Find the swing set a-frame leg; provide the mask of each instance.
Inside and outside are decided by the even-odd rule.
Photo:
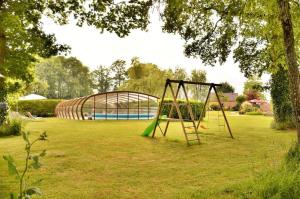
[[[159,118],[161,113],[164,101],[164,100],[166,93],[167,88],[170,83],[168,82],[170,81],[166,81],[164,90],[161,101],[160,102],[159,108],[158,109],[156,118],[155,125],[152,135],[152,138],[154,138],[156,131],[159,122]]]
[[[188,147],[189,145],[189,140],[187,136],[186,130],[184,124],[182,115],[178,104],[176,94],[175,94],[172,86],[171,84],[169,85],[173,99],[173,103],[175,107],[178,114],[179,119],[184,133],[186,140]],[[181,85],[179,85],[178,87],[179,89]],[[182,84],[182,82],[178,83],[181,84]],[[179,92],[179,91],[180,90],[176,91]]]
[[[173,101],[168,117],[168,118],[172,118],[173,114],[173,111],[175,106],[174,104],[175,102]],[[164,131],[163,136],[167,136],[166,135],[169,125],[170,121],[168,120],[166,124],[165,130]],[[176,101],[180,90],[181,84],[178,84],[177,90],[175,95]],[[169,86],[172,90],[171,84],[169,84]]]
[[[223,115],[227,128],[232,139],[234,139],[233,135],[232,134],[231,129],[228,122],[226,115],[224,111],[223,106],[220,100],[219,96],[217,92],[217,88],[216,90],[215,86],[212,86],[212,88],[213,88],[216,95],[216,97],[218,101],[219,105]]]
[[[206,109],[207,104],[211,94],[212,89],[214,90],[218,103],[222,112],[222,114],[224,118],[227,128],[232,139],[234,139],[234,137],[233,137],[231,129],[225,113],[219,96],[217,90],[214,85],[211,85],[209,89],[208,93],[204,106],[200,115],[200,117],[197,125],[197,129],[198,131],[201,122],[201,118],[204,116],[204,112]]]
[[[209,100],[212,88],[212,86],[210,86],[209,89],[206,99],[206,101],[205,102],[202,110],[200,116],[197,126],[197,130],[198,130],[201,122],[201,120],[204,116],[204,115],[208,101]]]
[[[194,128],[194,134],[195,134],[197,139],[195,139],[199,142],[197,143],[200,144],[200,138],[198,132],[198,130],[196,126],[194,114],[192,110],[192,108],[190,102],[188,98],[188,95],[184,84],[182,84],[182,86],[185,97],[187,105],[187,109],[189,113],[189,115],[193,125],[192,127]],[[184,130],[184,133],[186,134],[188,133],[185,130],[186,127],[183,126]],[[189,141],[187,138],[187,143],[189,146]],[[185,136],[188,137],[187,135]]]

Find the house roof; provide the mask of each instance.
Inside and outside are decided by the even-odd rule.
[[[238,93],[218,93],[221,99],[221,101],[234,102],[235,102],[237,97],[238,97]],[[217,102],[217,99],[215,93],[211,93],[210,100],[210,102]]]

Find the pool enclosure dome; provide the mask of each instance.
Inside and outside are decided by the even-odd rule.
[[[79,120],[86,120],[109,119],[151,119],[155,117],[157,113],[158,103],[158,97],[151,95],[143,93],[130,91],[114,91],[110,92],[100,93],[88,96],[67,100],[61,102],[57,105],[55,109],[55,113],[58,118],[74,119]]]

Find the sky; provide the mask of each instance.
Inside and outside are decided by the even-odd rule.
[[[147,32],[139,30],[133,30],[130,35],[124,38],[119,38],[116,34],[107,32],[102,33],[94,27],[82,26],[84,27],[77,27],[72,21],[70,24],[61,26],[54,23],[51,19],[45,18],[43,20],[45,32],[55,34],[58,43],[70,45],[71,49],[71,52],[69,56],[76,56],[81,62],[92,70],[101,65],[110,66],[115,60],[120,59],[126,60],[129,67],[130,61],[133,57],[139,57],[141,62],[148,63],[153,63],[164,69],[174,69],[177,67],[185,68],[188,73],[195,69],[205,70],[207,73],[207,81],[210,82],[218,83],[226,81],[235,87],[236,92],[242,94],[243,90],[243,86],[246,79],[240,71],[238,64],[233,61],[232,57],[229,57],[228,61],[221,66],[217,65],[213,67],[203,65],[200,59],[187,58],[184,54],[184,41],[177,35],[167,33],[163,33],[161,29],[162,23],[157,15],[152,14],[149,27]],[[265,75],[261,78],[263,82],[267,82],[269,78],[269,75]]]

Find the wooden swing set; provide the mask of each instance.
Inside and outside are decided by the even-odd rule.
[[[158,113],[155,122],[154,131],[153,129],[152,137],[154,137],[156,132],[157,126],[161,132],[163,136],[167,136],[166,135],[169,125],[169,123],[173,121],[180,121],[185,137],[188,147],[190,144],[190,142],[196,142],[200,145],[199,129],[201,121],[201,118],[203,118],[206,108],[208,102],[210,97],[211,91],[214,90],[215,94],[227,127],[229,133],[231,138],[234,138],[226,116],[216,88],[222,86],[221,84],[208,83],[189,81],[179,80],[175,80],[167,79],[165,85],[164,91],[161,100],[160,105],[158,109]],[[200,114],[199,118],[196,118],[194,114],[188,97],[187,90],[185,86],[187,84],[205,86],[209,86],[209,87],[205,102]],[[169,114],[167,118],[162,118],[160,116],[164,106],[168,103],[164,101],[168,87],[170,89],[173,100]],[[188,119],[183,118],[182,114],[179,107],[181,105],[186,106],[189,117]],[[185,103],[179,105],[178,100],[179,93],[182,88],[184,95],[185,99]],[[167,121],[164,131],[160,125],[160,121]],[[177,90],[175,92],[172,86],[172,82],[174,84],[178,84]],[[174,107],[177,113],[178,118],[174,118]],[[188,126],[185,125],[185,122],[189,122],[190,125]],[[194,131],[192,132],[187,132],[188,128]],[[195,136],[192,138],[190,137]]]

